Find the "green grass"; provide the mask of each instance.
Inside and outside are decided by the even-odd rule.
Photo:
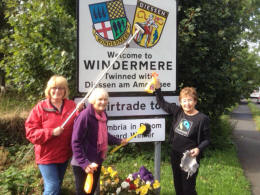
[[[258,129],[259,132],[260,130],[260,109],[254,104],[256,103],[252,103],[251,100],[248,104],[249,107],[251,111],[253,116],[253,120],[255,121],[257,129]]]
[[[6,114],[9,115],[18,114],[16,113],[22,114],[25,112],[27,112],[27,114],[35,103],[34,101],[27,101],[23,95],[22,97],[22,95],[12,91],[9,91],[5,94],[1,94],[0,97],[0,110],[1,116],[6,115]]]
[[[212,151],[208,151],[211,153],[211,157],[209,157],[202,159],[198,177],[197,180],[197,188],[198,194],[203,195],[211,194],[212,195],[221,195],[221,194],[225,195],[229,194],[230,195],[251,195],[250,189],[250,185],[244,176],[243,171],[236,156],[235,146],[233,146],[222,151],[220,150]]]

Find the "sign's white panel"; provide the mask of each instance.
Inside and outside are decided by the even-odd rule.
[[[136,133],[141,124],[148,123],[151,125],[151,131],[146,137],[142,135],[138,135],[129,142],[145,142],[164,141],[165,139],[165,119],[161,118],[156,118],[154,119],[144,119],[114,120],[109,120],[108,123],[108,132],[113,135],[121,139],[125,139],[130,137]]]
[[[161,109],[159,105],[157,104],[156,97],[152,96],[140,96],[138,97],[111,97],[110,96],[108,105],[106,109],[108,116],[112,117],[115,116],[119,116],[123,117],[128,116],[139,116],[160,115],[167,115],[167,113]],[[164,96],[165,100],[171,103],[175,103],[178,104],[178,96]],[[82,99],[80,98],[76,98],[75,101],[77,103]]]
[[[137,24],[144,29],[144,33],[140,33],[134,38],[129,47],[122,53],[109,71],[104,76],[98,85],[106,89],[110,92],[143,92],[146,85],[151,79],[151,72],[157,72],[162,83],[162,87],[163,91],[176,91],[176,85],[176,16],[177,12],[175,0],[113,0],[108,1],[102,0],[79,0],[78,35],[78,53],[78,80],[79,92],[84,93],[91,89],[104,69],[108,67],[134,33],[135,29],[134,25]]]

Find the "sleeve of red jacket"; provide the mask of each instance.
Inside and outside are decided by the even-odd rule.
[[[53,137],[52,136],[53,128],[43,128],[42,125],[42,121],[41,116],[43,113],[41,108],[39,104],[35,106],[31,112],[25,123],[26,137],[31,143],[40,145],[43,144]]]

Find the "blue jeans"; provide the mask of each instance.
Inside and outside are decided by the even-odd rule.
[[[68,161],[64,162],[66,163],[45,164],[38,164],[38,166],[39,168],[44,181],[44,191],[43,195],[57,195],[59,194],[62,183],[65,173],[66,169],[68,165]]]

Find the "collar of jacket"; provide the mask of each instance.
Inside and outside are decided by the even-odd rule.
[[[57,108],[53,105],[49,99],[46,99],[47,107],[43,107],[43,110],[47,112],[59,112]],[[65,99],[62,100],[61,113],[62,111],[65,103]]]

